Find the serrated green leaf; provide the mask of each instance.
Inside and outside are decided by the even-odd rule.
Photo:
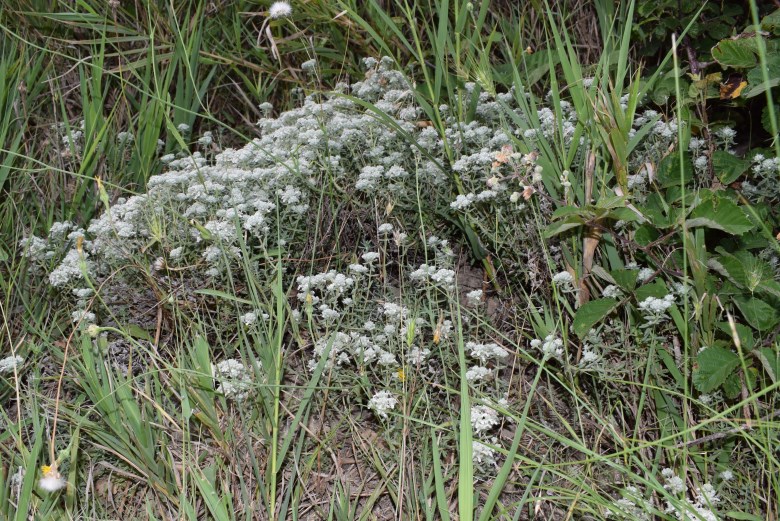
[[[728,39],[718,42],[711,50],[713,58],[723,67],[728,67],[746,69],[753,67],[757,64],[757,58],[754,51],[755,43],[747,39],[734,40]]]
[[[715,197],[706,200],[694,208],[686,222],[687,228],[703,227],[707,227],[721,230],[734,235],[740,235],[752,229],[753,225],[743,210],[730,200],[725,198]]]
[[[697,360],[698,366],[693,375],[693,383],[697,390],[703,393],[709,393],[722,386],[726,380],[740,364],[740,360],[738,356],[730,350],[719,347],[709,347],[700,352],[697,356]]]
[[[738,178],[751,166],[751,162],[737,157],[725,151],[718,150],[713,153],[712,160],[714,171],[722,183],[729,184]]]
[[[573,330],[578,337],[583,338],[595,324],[602,320],[606,316],[616,308],[619,302],[614,299],[604,298],[591,301],[586,303],[579,308],[575,314],[573,324]]]

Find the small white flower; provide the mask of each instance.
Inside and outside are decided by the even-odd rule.
[[[372,410],[380,417],[384,419],[388,418],[388,412],[394,409],[398,402],[397,398],[393,394],[388,391],[378,391],[369,401],[368,408]]]
[[[495,452],[493,449],[479,441],[475,440],[472,443],[472,452],[473,462],[476,464],[485,464],[490,466],[495,465]]]
[[[254,312],[248,312],[240,317],[240,321],[246,326],[249,326],[253,324],[257,321],[257,314]]]
[[[552,280],[555,284],[565,286],[569,286],[573,285],[574,279],[570,272],[566,271],[561,271],[553,276]]]
[[[734,478],[734,474],[733,473],[730,469],[726,469],[719,474],[720,479],[724,481],[729,481],[733,479]]]
[[[491,370],[485,367],[479,366],[474,366],[469,369],[466,373],[466,380],[469,382],[474,382],[478,381],[483,380],[488,377],[492,374]]]
[[[55,467],[44,466],[43,469],[43,477],[40,479],[39,484],[40,488],[49,493],[55,492],[65,487],[66,483],[65,481]]]
[[[498,345],[494,343],[481,344],[473,342],[467,342],[465,346],[467,350],[470,350],[470,356],[479,360],[484,364],[490,359],[495,358],[504,358],[509,354]]]
[[[490,407],[483,405],[477,405],[471,407],[471,421],[472,427],[475,433],[479,433],[487,431],[491,429],[499,423],[498,413]]]
[[[406,359],[408,364],[415,365],[421,365],[430,354],[430,350],[426,348],[420,350],[419,346],[412,346],[412,348],[407,355]]]
[[[684,480],[675,474],[673,470],[669,468],[665,468],[661,471],[665,481],[664,488],[672,494],[677,494],[684,493],[687,489]]]
[[[638,274],[637,279],[642,282],[646,282],[648,280],[655,274],[655,270],[654,269],[645,267],[640,270]]]
[[[17,355],[7,357],[0,360],[0,374],[14,371],[14,369],[20,366],[25,360],[21,357]]]
[[[292,14],[292,8],[288,2],[282,1],[277,1],[270,6],[269,13],[270,18],[275,19],[283,18],[288,17]]]
[[[378,227],[378,233],[383,234],[387,234],[392,233],[393,229],[393,225],[389,223],[384,223]]]
[[[368,268],[362,265],[358,264],[350,264],[348,268],[351,271],[356,274],[364,274],[368,272],[369,270]]]
[[[608,285],[603,289],[602,293],[603,297],[608,298],[613,298],[618,299],[622,297],[622,292],[618,286],[612,285]]]
[[[75,310],[71,315],[73,324],[74,323],[91,322],[89,323],[95,322],[96,316],[94,313],[83,310]]]
[[[552,335],[548,335],[542,344],[541,348],[543,355],[547,358],[556,358],[560,360],[563,354],[563,341],[559,338]]]
[[[479,290],[474,290],[467,293],[466,296],[467,301],[470,306],[475,306],[479,305],[482,299],[483,295],[483,291],[478,289]]]
[[[586,345],[585,349],[583,349],[582,355],[580,361],[579,366],[584,368],[596,366],[602,358],[600,354],[595,351],[589,346]]]

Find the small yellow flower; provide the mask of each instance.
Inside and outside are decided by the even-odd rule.
[[[398,378],[401,382],[404,382],[405,380],[405,372],[403,368],[399,368],[396,374]]]

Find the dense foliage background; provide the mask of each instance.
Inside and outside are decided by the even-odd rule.
[[[780,10],[772,2],[586,1],[262,1],[17,0],[0,5],[0,518],[19,519],[581,519],[759,520],[776,518],[780,509],[778,376],[780,372],[780,149],[777,100],[780,93]]]

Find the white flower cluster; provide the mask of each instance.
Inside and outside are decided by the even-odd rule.
[[[375,362],[381,367],[395,368],[399,366],[396,356],[380,346],[388,347],[388,337],[384,333],[368,334],[353,331],[349,333],[336,332],[328,336],[323,337],[316,341],[314,347],[314,358],[309,361],[309,369],[313,371],[324,354],[330,349],[329,356],[324,366],[328,369],[345,366],[354,363],[367,364]],[[424,359],[425,355],[419,349],[416,355]]]
[[[288,2],[284,1],[276,1],[270,6],[268,14],[270,18],[275,19],[285,18],[291,16],[292,12],[292,8]]]
[[[561,290],[565,292],[570,292],[576,289],[574,284],[575,280],[573,276],[570,272],[566,271],[562,271],[552,276],[552,282]]]
[[[664,488],[672,494],[676,495],[687,492],[687,487],[683,479],[677,475],[671,468],[664,468],[661,473],[664,480]]]
[[[472,443],[472,458],[475,465],[487,467],[493,467],[496,463],[496,451],[487,445],[479,441],[475,440]]]
[[[662,298],[648,297],[637,305],[645,320],[647,325],[657,325],[669,318],[666,311],[675,303],[675,294],[668,294]]]
[[[242,401],[248,396],[251,389],[252,381],[251,375],[247,368],[239,361],[234,359],[226,359],[216,364],[214,368],[214,375],[220,383],[216,390],[219,393],[230,399],[237,401]]]
[[[721,501],[715,489],[711,484],[707,483],[696,487],[693,499],[686,498],[680,506],[667,501],[665,512],[673,515],[680,521],[719,521],[720,517],[713,511],[714,507]],[[673,493],[683,493],[687,492],[687,488],[684,483],[680,484],[675,482],[678,486],[679,492],[669,491]],[[669,477],[665,481],[669,483]]]
[[[20,366],[24,363],[24,359],[20,356],[16,355],[17,356],[11,356],[1,359],[0,360],[0,374],[13,372],[16,368]]]
[[[466,295],[466,299],[469,306],[477,306],[481,303],[483,296],[483,291],[479,289],[468,292]]]
[[[602,356],[598,351],[596,346],[602,346],[604,343],[601,337],[596,330],[591,329],[583,342],[583,347],[579,364],[579,368],[585,370],[594,370],[599,369]]]
[[[664,482],[663,487],[673,496],[684,496],[680,502],[666,502],[665,513],[673,515],[678,521],[719,521],[719,517],[712,509],[720,502],[720,498],[712,485],[708,483],[696,487],[692,499],[687,496],[689,490],[684,480],[671,469],[665,468],[661,472]],[[644,494],[636,486],[627,486],[623,492],[623,497],[614,503],[616,510],[608,510],[606,517],[614,517],[631,521],[638,520],[648,520],[652,518],[653,506],[651,502],[644,498]]]
[[[622,298],[623,294],[621,289],[615,285],[607,285],[602,291],[602,296],[606,298],[611,298],[618,299]]]
[[[471,407],[471,423],[473,431],[477,434],[479,434],[487,431],[499,424],[499,416],[497,411],[486,405],[476,405]]]
[[[398,399],[389,391],[379,391],[368,401],[368,408],[372,410],[382,419],[387,419],[389,411],[393,410],[398,403]]]
[[[502,359],[508,356],[507,352],[497,344],[493,343],[478,343],[470,341],[466,343],[465,347],[469,352],[470,356],[479,360],[483,364],[487,363],[489,359]]]
[[[605,517],[611,518],[615,517],[629,521],[649,521],[651,517],[652,506],[651,502],[644,498],[642,493],[636,486],[626,486],[623,492],[623,497],[614,502],[615,510],[607,510]]]
[[[445,268],[439,268],[427,264],[423,264],[409,275],[411,280],[420,284],[428,283],[441,288],[447,291],[453,290],[455,285],[455,271]]]
[[[558,338],[553,333],[545,337],[544,341],[538,339],[534,339],[530,342],[531,348],[540,349],[542,354],[545,359],[552,358],[558,359],[560,362],[563,358],[564,351],[562,339]]]

